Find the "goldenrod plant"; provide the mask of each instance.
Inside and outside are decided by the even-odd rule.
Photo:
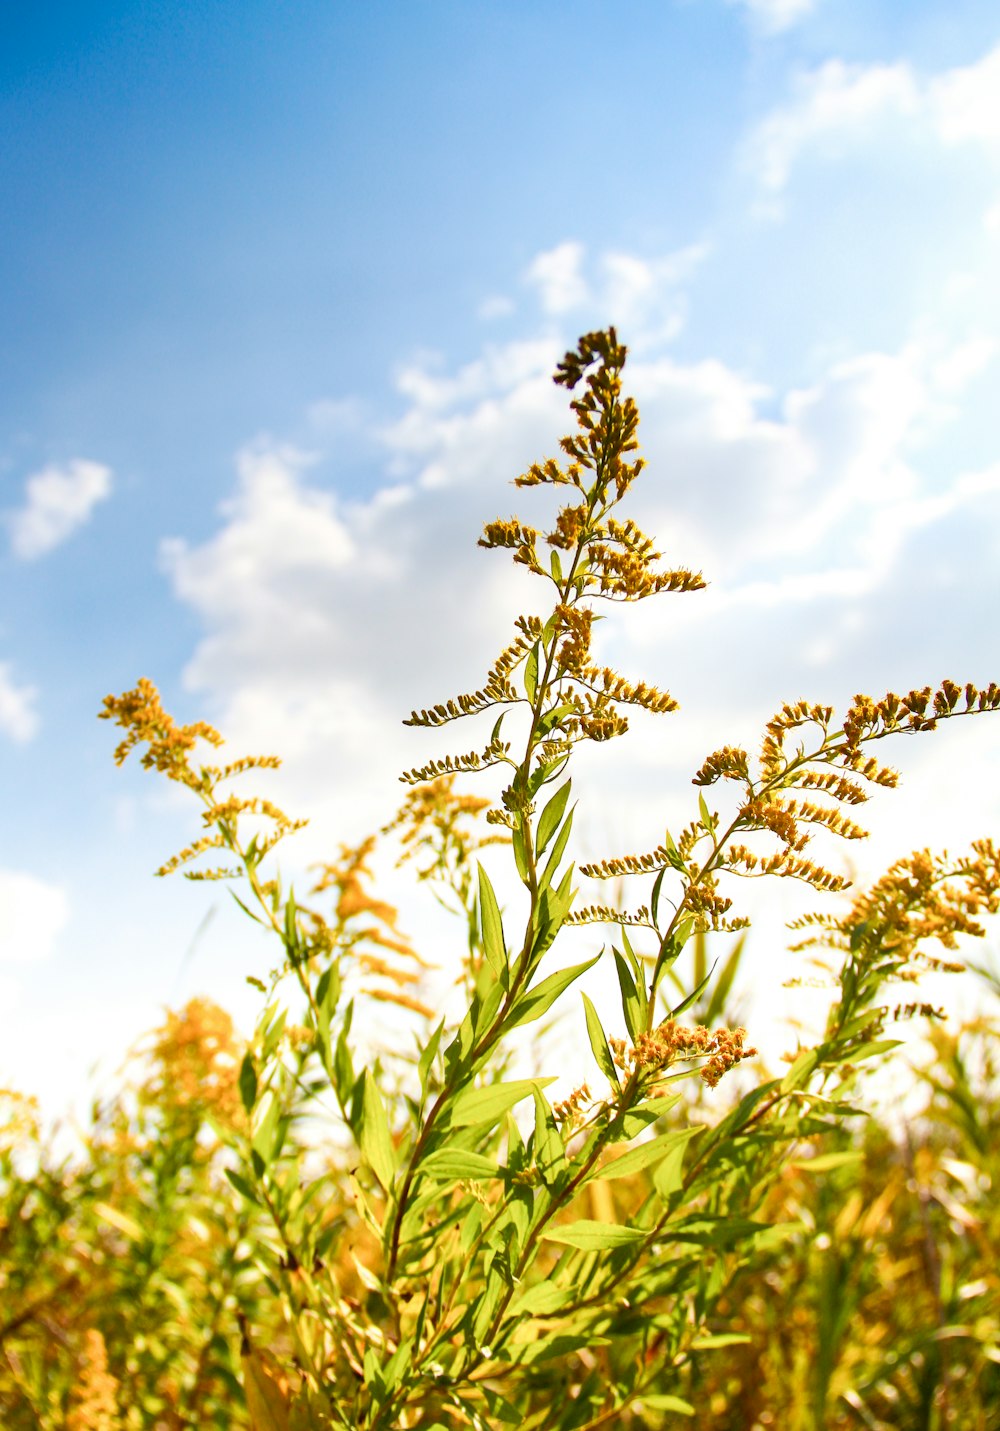
[[[166,1019],[136,1051],[123,1092],[94,1111],[79,1154],[53,1147],[29,1101],[12,1094],[0,1095],[0,1421],[5,1431],[140,1431],[187,1426],[223,1429],[247,1423],[232,1413],[243,1401],[238,1341],[232,1335],[238,1306],[265,1320],[270,1302],[256,1264],[252,1217],[223,1177],[222,1154],[246,1122],[236,1085],[242,1046],[227,1013],[199,998]]]
[[[784,704],[767,724],[758,756],[724,745],[701,764],[691,823],[650,850],[573,867],[571,770],[577,745],[624,736],[632,707],[665,717],[677,709],[671,694],[595,662],[590,649],[598,612],[668,594],[687,597],[705,585],[701,574],[667,564],[625,510],[640,471],[637,406],[621,389],[626,350],[612,330],[586,334],[556,369],[577,423],[556,457],[531,465],[515,485],[560,488],[562,504],[547,531],[512,517],[486,523],[481,546],[506,550],[547,592],[541,614],[524,615],[477,689],[410,715],[414,728],[486,720],[475,748],[417,764],[402,777],[413,789],[398,824],[420,877],[436,882],[464,922],[464,1005],[453,1019],[431,1013],[457,969],[428,969],[399,931],[396,911],[364,892],[365,846],[325,869],[305,905],[273,871],[273,847],[298,824],[263,798],[232,794],[233,782],[277,763],[270,756],[199,765],[197,747],[222,740],[208,725],[176,726],[149,681],[105,702],[104,715],[126,731],[115,758],[144,746],[143,764],[188,787],[202,803],[203,834],[163,868],[240,883],[236,899],[276,939],[277,965],[260,983],[264,1008],[235,1078],[243,1116],[226,1118],[231,1182],[271,1306],[239,1306],[245,1404],[253,1431],[537,1427],[552,1431],[669,1426],[704,1415],[713,1366],[749,1339],[740,1299],[802,1234],[807,1214],[788,1190],[788,1175],[837,1182],[865,1070],[895,1053],[892,1025],[927,1012],[911,988],[921,971],[957,968],[956,935],[980,935],[1000,904],[1000,855],[987,839],[958,859],[918,852],[852,901],[801,921],[801,941],[824,946],[834,991],[823,1036],[797,1051],[781,1077],[751,1072],[755,1050],[744,1027],[720,1023],[739,952],[715,975],[703,938],[747,925],[735,897],[739,879],[792,878],[835,896],[848,880],[811,857],[809,840],[818,828],[850,841],[865,834],[855,816],[871,785],[894,786],[897,775],[871,752],[882,742],[1000,707],[1000,688],[953,684],[854,700],[844,715],[806,700]],[[512,1035],[566,1008],[590,1041],[574,1092],[550,1102],[551,1074],[512,1076]],[[502,906],[467,828],[479,800],[456,792],[455,778],[473,774],[487,781],[486,823],[507,847],[519,894]],[[826,1300],[815,1314],[841,1319],[816,1335],[829,1364],[800,1424],[821,1427],[846,1316]],[[412,1054],[379,1048],[373,1001],[390,999],[413,1024]],[[621,1012],[602,1012],[572,986],[602,958],[618,977]],[[555,947],[566,927],[596,926],[588,958],[564,968]],[[843,1234],[863,1241],[880,1224],[864,1198]],[[599,881],[639,883],[627,910],[600,896]],[[681,953],[698,940],[697,979],[685,983]]]

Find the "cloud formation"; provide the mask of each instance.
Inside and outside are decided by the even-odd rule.
[[[909,685],[953,673],[986,682],[974,612],[989,599],[989,543],[1000,513],[997,466],[941,471],[927,458],[937,434],[962,418],[967,388],[993,359],[993,349],[943,336],[829,362],[813,382],[776,392],[717,359],[679,360],[637,311],[636,348],[626,376],[643,412],[641,439],[649,464],[633,491],[632,512],[672,562],[703,568],[712,586],[694,597],[663,599],[618,613],[597,629],[600,657],[670,689],[690,711],[609,753],[618,790],[657,839],[662,819],[685,818],[684,780],[712,746],[735,739],[752,742],[776,703],[803,695],[843,702],[865,686]],[[564,395],[549,382],[554,361],[575,333],[553,333],[548,310],[541,335],[492,346],[453,370],[432,354],[402,367],[397,380],[406,411],[373,433],[384,453],[384,485],[369,500],[353,501],[338,492],[338,473],[327,459],[261,443],[239,456],[237,492],[221,511],[217,533],[201,544],[165,542],[162,560],[177,596],[197,613],[204,630],[185,677],[238,746],[281,752],[289,761],[283,776],[293,814],[313,814],[320,829],[350,838],[382,823],[395,803],[395,773],[453,748],[472,749],[484,735],[472,721],[437,734],[401,728],[404,714],[479,685],[495,652],[510,639],[513,617],[545,600],[539,583],[474,544],[484,520],[514,511],[539,524],[538,493],[511,493],[506,484],[534,459],[552,452],[569,422]],[[647,312],[656,316],[678,288],[675,265],[624,255],[589,257],[577,244],[576,272],[640,272],[649,277]]]
[[[64,890],[31,874],[0,868],[0,963],[34,962],[48,957],[59,934],[66,924],[69,916],[69,904]]]
[[[727,0],[727,3],[743,8],[764,33],[773,34],[784,32],[807,17],[816,9],[817,0]]]
[[[876,129],[893,121],[904,121],[908,132],[922,143],[942,146],[975,145],[993,159],[1000,157],[1000,106],[995,98],[1000,90],[1000,45],[976,61],[929,77],[920,76],[908,62],[853,64],[834,58],[794,77],[791,99],[768,114],[752,131],[745,146],[744,162],[764,194],[773,198],[786,188],[795,167],[806,152],[819,150],[840,155],[849,147],[871,146]]]
[[[88,521],[95,506],[109,497],[112,489],[112,471],[104,465],[84,459],[75,459],[62,466],[50,465],[26,479],[24,506],[6,515],[12,551],[22,560],[34,560],[48,553],[66,541],[77,529]]]
[[[38,693],[35,687],[28,685],[20,685],[15,682],[9,662],[0,662],[0,733],[19,744],[27,743],[34,738],[38,727],[38,720],[35,704]]]

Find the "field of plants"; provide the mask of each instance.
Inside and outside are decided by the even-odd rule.
[[[158,872],[227,881],[247,916],[273,934],[274,968],[259,984],[261,1015],[249,1040],[215,1004],[195,999],[147,1035],[116,1098],[95,1110],[82,1155],[58,1156],[25,1097],[0,1093],[0,1425],[13,1431],[250,1428],[254,1431],[657,1428],[806,1431],[997,1431],[1000,1420],[1000,982],[988,955],[969,957],[1000,908],[1000,848],[983,837],[958,854],[919,850],[861,890],[812,856],[814,833],[855,840],[868,788],[897,780],[881,755],[897,739],[934,739],[937,726],[1000,711],[1000,689],[955,682],[855,701],[843,713],[804,700],[778,709],[754,753],[723,745],[694,772],[690,823],[653,849],[574,867],[572,773],[576,746],[626,736],[631,708],[676,720],[672,695],[593,660],[593,622],[612,607],[699,590],[702,574],[668,566],[628,514],[628,491],[641,476],[635,405],[622,389],[626,348],[612,331],[585,334],[554,375],[570,395],[575,429],[516,481],[528,499],[558,499],[548,529],[514,518],[487,522],[480,545],[507,551],[546,597],[539,614],[522,614],[477,689],[410,715],[413,727],[483,726],[476,743],[404,773],[410,791],[391,826],[322,867],[308,896],[282,884],[275,849],[298,825],[263,794],[275,756],[224,757],[212,726],[175,724],[150,680],[106,701],[103,716],[121,729],[117,752],[189,791],[197,835]],[[790,939],[829,994],[823,1033],[770,1068],[735,1015],[743,954],[741,880],[797,879],[814,888],[817,912],[798,921]],[[412,946],[370,874],[377,841],[394,842],[404,866],[455,914],[461,970]],[[927,972],[977,980],[980,1016],[960,1026],[924,999],[918,980]],[[576,1089],[552,1101],[546,1033],[557,1020],[577,1023],[583,1049]],[[913,1063],[912,1112],[884,1107],[871,1074],[893,1060]],[[601,959],[615,970],[621,1006],[599,1009],[576,984]],[[594,940],[584,963],[560,962],[560,934],[583,925]],[[403,1043],[367,1052],[389,1006]],[[539,1074],[515,1052],[532,1025]],[[506,863],[515,897],[486,873]]]

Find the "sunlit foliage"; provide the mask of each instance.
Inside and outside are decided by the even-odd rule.
[[[300,903],[274,870],[273,848],[300,825],[264,797],[235,794],[243,778],[275,767],[274,756],[203,765],[198,752],[223,741],[208,725],[177,726],[150,681],[106,700],[103,715],[123,728],[119,763],[131,752],[200,800],[202,829],[160,872],[229,881],[246,914],[273,934],[276,957],[253,1036],[240,1045],[224,1013],[200,1002],[169,1018],[147,1046],[143,1081],[97,1117],[82,1160],[57,1164],[40,1143],[27,1106],[11,1101],[17,1132],[3,1143],[1,1249],[11,1315],[1,1332],[0,1403],[11,1426],[249,1426],[254,1430],[667,1427],[688,1416],[707,1427],[997,1427],[996,1027],[950,1032],[912,987],[922,973],[961,970],[959,937],[981,937],[1000,906],[1000,860],[988,838],[957,859],[919,851],[847,903],[830,902],[849,882],[807,852],[817,828],[849,841],[865,836],[854,815],[871,786],[897,783],[868,747],[1000,707],[1000,688],[954,684],[853,701],[844,715],[806,701],[784,704],[764,729],[758,757],[727,744],[701,764],[690,823],[653,849],[573,867],[570,769],[577,746],[624,736],[632,708],[677,720],[674,696],[592,659],[593,626],[604,610],[704,587],[702,575],[668,564],[622,508],[641,473],[636,405],[621,389],[626,350],[611,331],[586,334],[556,369],[577,423],[556,457],[533,464],[515,485],[559,488],[564,500],[547,530],[514,517],[487,522],[481,546],[508,550],[545,591],[542,613],[523,613],[477,689],[412,713],[407,724],[433,729],[486,718],[492,725],[473,748],[425,761],[401,776],[412,790],[382,837],[398,839],[403,863],[459,917],[459,959],[423,958],[371,883],[373,842],[341,850]],[[710,965],[706,941],[744,929],[738,881],[767,876],[805,881],[827,904],[798,925],[799,946],[821,961],[832,992],[824,1032],[774,1075],[731,1010],[743,936]],[[929,1101],[909,1126],[870,1120],[867,1071],[900,1054],[892,1030],[916,1019],[931,1022],[935,1059],[922,1071]],[[571,1094],[551,1103],[543,1040],[535,1077],[516,1065],[514,1033],[566,1009],[590,1045]],[[602,957],[618,975],[619,1010],[564,995]],[[566,926],[605,926],[612,942],[565,968],[553,948]],[[578,890],[581,880],[640,883],[629,908]],[[379,1005],[390,1003],[404,1036],[380,1039]],[[479,854],[494,871],[508,861],[504,909]],[[457,789],[459,774],[484,778],[484,796]]]

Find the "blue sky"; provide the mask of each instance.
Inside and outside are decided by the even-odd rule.
[[[1000,31],[994,3],[849,0],[596,1],[220,4],[65,4],[5,11],[0,28],[0,762],[7,817],[0,840],[0,1076],[59,1104],[96,1059],[106,1071],[162,1007],[204,989],[249,1016],[244,976],[267,960],[230,920],[216,891],[148,876],[193,831],[195,817],[136,768],[114,771],[111,732],[93,718],[104,694],[150,674],[179,718],[215,720],[233,746],[285,753],[280,795],[311,820],[301,863],[383,822],[397,803],[396,772],[434,752],[398,718],[477,682],[531,592],[474,544],[482,520],[514,509],[508,479],[554,446],[566,419],[548,372],[583,328],[614,321],[628,343],[649,461],[636,511],[675,559],[706,570],[706,596],[626,614],[604,636],[609,657],[670,687],[685,712],[580,772],[592,786],[591,843],[638,848],[687,816],[687,776],[721,740],[749,741],[783,698],[849,699],[855,691],[999,675],[1000,451],[995,412],[1000,356]],[[892,753],[906,777],[858,864],[873,871],[914,844],[952,844],[996,830],[1000,806],[1000,730],[985,719]]]

